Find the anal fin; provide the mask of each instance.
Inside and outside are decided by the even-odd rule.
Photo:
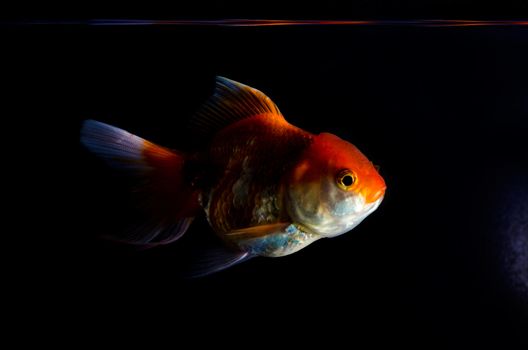
[[[223,270],[250,259],[255,256],[247,252],[230,250],[227,248],[219,247],[217,248],[213,248],[203,251],[195,257],[183,274],[184,277],[189,278],[194,278],[203,277]]]

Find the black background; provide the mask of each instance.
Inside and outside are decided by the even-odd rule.
[[[515,209],[526,228],[526,202],[528,186],[528,29],[521,27],[430,28],[385,26],[375,27],[280,27],[268,28],[29,26],[4,25],[4,75],[9,91],[3,96],[12,116],[4,121],[5,136],[14,136],[8,174],[26,183],[12,203],[24,213],[18,220],[25,242],[19,245],[9,269],[28,308],[28,319],[38,318],[37,326],[45,326],[54,314],[83,339],[114,332],[123,324],[132,323],[121,335],[131,337],[143,332],[149,336],[186,337],[195,341],[238,342],[246,335],[259,344],[276,347],[284,341],[324,340],[327,345],[363,343],[389,345],[414,344],[506,346],[526,342],[528,290],[513,288],[511,270],[503,261],[514,254],[507,243],[512,235],[506,231]],[[187,140],[185,123],[212,91],[215,75],[222,75],[260,89],[272,98],[290,122],[312,132],[330,131],[352,142],[379,165],[389,188],[381,207],[352,232],[331,240],[323,240],[291,256],[279,259],[256,259],[209,277],[191,281],[178,278],[175,270],[189,247],[211,239],[206,223],[199,219],[180,243],[140,252],[99,241],[95,236],[124,212],[119,205],[119,179],[81,147],[78,140],[81,121],[90,118],[110,123],[165,146],[187,149],[194,140]],[[473,13],[465,8],[433,7],[427,9],[407,3],[410,10],[364,5],[356,15],[338,14],[338,18],[377,17],[382,18],[425,17]],[[164,12],[133,9],[121,17],[197,18],[201,12],[194,8],[186,16],[164,16]],[[475,17],[515,18],[518,10],[487,8],[475,11]],[[235,12],[234,17],[245,17],[243,9],[227,9],[217,4],[204,10],[204,19]],[[286,17],[317,17],[318,11],[307,6],[296,12],[280,11]],[[83,17],[107,17],[121,12],[105,8],[85,12]],[[329,18],[340,8],[332,3],[319,17]],[[16,13],[15,18],[40,17],[31,11]],[[246,17],[271,17],[272,11],[264,9],[265,16],[249,11]],[[63,18],[63,12],[48,13],[45,18]],[[195,330],[204,336],[188,336]]]

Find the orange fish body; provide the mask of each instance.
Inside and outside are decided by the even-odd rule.
[[[217,168],[225,170],[223,175],[212,188],[202,193],[201,202],[211,226],[223,238],[235,245],[240,237],[230,233],[241,229],[285,222],[289,220],[287,210],[283,204],[285,183],[287,169],[291,168],[300,155],[313,139],[312,135],[287,123],[281,116],[265,114],[249,118],[236,123],[223,130],[214,138],[210,150],[211,158]]]
[[[349,231],[377,208],[383,199],[386,187],[383,179],[373,165],[355,146],[333,135],[325,133],[314,135],[288,123],[273,102],[260,91],[219,76],[214,94],[191,121],[191,130],[210,141],[205,151],[187,154],[157,146],[125,131],[94,121],[86,121],[82,133],[82,141],[87,147],[107,160],[113,165],[148,179],[144,198],[153,219],[144,235],[135,233],[131,243],[151,245],[170,243],[182,236],[196,215],[203,211],[213,230],[229,247],[230,252],[211,260],[211,264],[198,273],[202,275],[217,271],[254,256],[276,257],[291,254],[321,238],[335,236]]]

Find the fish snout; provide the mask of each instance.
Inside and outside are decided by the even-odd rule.
[[[362,196],[365,198],[365,202],[368,204],[373,203],[377,201],[384,196],[386,190],[386,186],[383,180],[379,179],[382,181],[377,181],[374,183],[369,184],[369,186],[365,186],[361,191]]]

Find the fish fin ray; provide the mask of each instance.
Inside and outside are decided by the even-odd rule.
[[[101,236],[104,238],[114,242],[124,243],[134,245],[142,246],[146,248],[149,248],[172,243],[182,237],[189,227],[195,217],[189,217],[178,220],[174,220],[170,222],[157,222],[149,220],[140,223],[129,225],[128,228],[120,232],[115,232]]]
[[[143,152],[145,140],[124,130],[118,128],[95,120],[85,120],[81,129],[81,142],[85,147],[105,160],[111,166],[117,168],[122,168],[136,172],[149,171],[149,166],[143,161]]]
[[[220,248],[212,248],[204,251],[199,255],[195,257],[191,264],[183,274],[187,278],[194,278],[203,277],[223,270],[255,257],[247,252],[239,251],[232,251],[222,247]]]
[[[211,136],[216,132],[235,122],[258,115],[269,115],[284,120],[284,118],[276,105],[270,98],[260,91],[251,87],[224,77],[217,76],[214,92],[191,120],[189,127],[193,133],[204,136]]]
[[[145,216],[143,221],[131,228],[119,233],[108,235],[112,239],[133,244],[157,245],[170,243],[182,236],[189,226],[199,207],[196,191],[184,180],[184,168],[185,158],[183,154],[154,144],[144,139],[119,128],[93,120],[85,120],[81,130],[81,143],[89,150],[104,160],[112,167],[132,178],[131,189],[139,210]]]

